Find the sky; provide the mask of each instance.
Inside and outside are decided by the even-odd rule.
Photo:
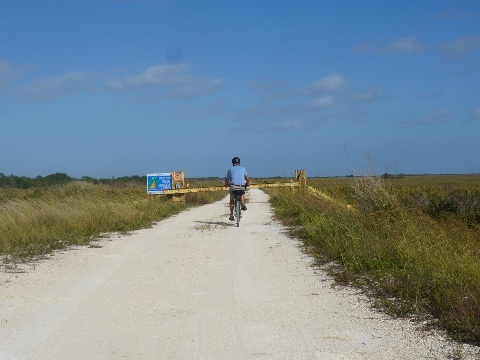
[[[0,174],[33,177],[61,172],[73,177],[106,178],[183,171],[186,177],[224,177],[233,157],[238,156],[251,177],[293,176],[295,169],[305,169],[308,176],[339,176],[365,174],[459,174],[480,173],[480,0],[346,0],[340,1],[304,0],[1,0],[0,23]]]

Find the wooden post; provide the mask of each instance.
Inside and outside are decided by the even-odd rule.
[[[306,185],[306,170],[295,170],[295,175],[296,179],[299,183],[301,187],[305,187]]]
[[[180,189],[185,187],[184,172],[172,172],[172,189]]]

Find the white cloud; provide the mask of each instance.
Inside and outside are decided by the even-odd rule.
[[[139,74],[122,79],[115,78],[107,80],[107,88],[112,91],[122,91],[140,88],[151,87],[166,87],[171,88],[172,94],[176,96],[189,97],[204,95],[212,92],[220,88],[224,83],[224,79],[207,80],[203,78],[193,76],[189,74],[190,67],[186,64],[179,64],[165,65],[164,64],[152,66]]]
[[[433,113],[428,115],[422,119],[420,121],[421,124],[425,124],[426,125],[443,123],[449,121],[451,114],[449,110],[445,109]]]
[[[29,96],[38,100],[48,100],[73,91],[79,88],[83,82],[92,76],[90,73],[71,72],[62,76],[41,80],[21,89],[19,93]]]
[[[279,81],[263,81],[251,80],[253,81],[249,81],[246,83],[247,87],[257,92],[264,92],[272,90],[276,90],[284,86],[284,84]]]
[[[18,70],[12,65],[6,62],[0,61],[0,81],[18,75]]]
[[[311,110],[315,109],[331,107],[331,106],[335,105],[335,101],[333,97],[334,96],[327,95],[326,96],[322,96],[307,104],[306,108]]]
[[[474,34],[476,35],[471,35],[459,38],[449,42],[443,43],[443,49],[450,53],[456,53],[456,54],[468,52],[480,47],[480,34]]]
[[[421,118],[415,119],[405,122],[406,125],[425,125],[425,126],[441,124],[449,121],[451,117],[451,113],[448,109],[444,109],[432,113],[425,116]]]
[[[419,51],[421,47],[419,45],[414,37],[408,37],[406,38],[398,39],[385,46],[382,48],[382,52],[389,53],[411,53]]]
[[[473,110],[470,114],[470,119],[473,120],[477,121],[478,119],[480,122],[480,108],[477,108]]]
[[[107,87],[113,91],[122,91],[142,87],[155,86],[174,85],[186,81],[188,66],[184,63],[179,65],[157,65],[151,67],[137,75],[126,78],[122,80],[117,78],[109,79],[107,82]]]
[[[465,12],[460,10],[456,8],[452,8],[445,11],[443,12],[438,15],[439,18],[445,20],[465,20],[472,17],[474,14],[471,12]]]
[[[226,80],[223,79],[207,80],[199,78],[193,78],[188,81],[182,84],[176,85],[172,92],[174,96],[181,97],[196,97],[206,95],[214,92],[218,90],[222,87]]]
[[[0,61],[0,88],[1,88],[6,85],[7,85],[10,80],[20,75],[20,70],[16,67],[6,62],[2,61]]]
[[[375,87],[373,88],[367,89],[352,95],[351,99],[356,102],[369,102],[374,101],[380,98],[385,98],[385,90],[379,87]]]
[[[300,90],[305,95],[315,95],[323,93],[329,93],[337,91],[343,87],[347,84],[346,80],[339,74],[333,74],[321,79],[314,82],[310,85]]]

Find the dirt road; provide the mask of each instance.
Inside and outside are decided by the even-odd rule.
[[[332,289],[330,279],[320,271],[314,269],[308,257],[300,251],[298,242],[285,236],[280,225],[272,220],[267,195],[259,190],[250,190],[248,208],[238,229],[229,221],[227,200],[189,210],[159,223],[153,228],[101,242],[102,248],[85,247],[56,254],[46,261],[29,265],[24,273],[1,272],[0,280],[0,359],[285,359],[445,359],[460,349],[441,337],[417,332],[410,322],[392,320],[371,310],[363,296],[350,289]]]

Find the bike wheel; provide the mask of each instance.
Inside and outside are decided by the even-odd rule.
[[[236,226],[239,227],[240,220],[241,214],[241,202],[237,200],[235,202],[235,208],[236,222]]]

